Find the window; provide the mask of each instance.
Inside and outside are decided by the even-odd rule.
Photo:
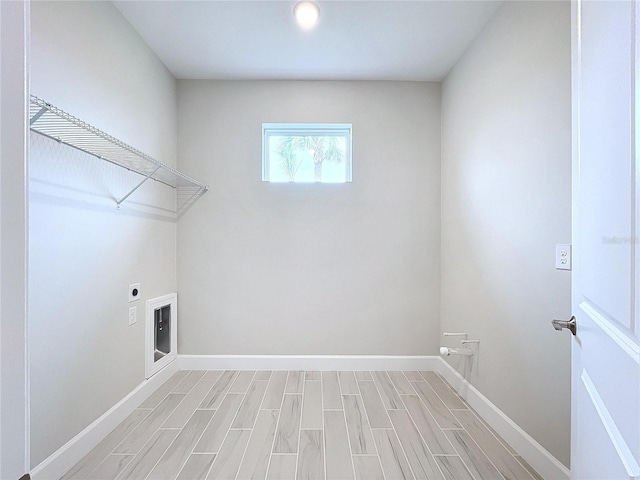
[[[263,181],[274,182],[285,182],[308,183],[312,182],[329,183],[343,183],[351,181],[351,124],[284,124],[264,123],[263,128]]]

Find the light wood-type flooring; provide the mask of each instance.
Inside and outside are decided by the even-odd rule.
[[[158,389],[96,447],[65,475],[63,479],[189,479],[234,480],[257,479],[387,480],[406,479],[511,479],[524,480],[541,479],[524,460],[489,428],[440,376],[433,372],[355,371],[179,371]]]

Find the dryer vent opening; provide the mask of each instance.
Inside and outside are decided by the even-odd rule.
[[[171,305],[165,305],[165,306],[154,309],[154,362],[158,361],[171,352],[171,344],[170,340],[171,330]]]
[[[146,378],[148,378],[163,368],[177,357],[177,298],[176,294],[170,294],[147,301],[146,316],[146,344],[145,351]]]

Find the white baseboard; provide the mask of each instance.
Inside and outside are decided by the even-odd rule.
[[[161,385],[179,370],[178,362],[174,361],[149,379],[144,381],[130,393],[41,463],[31,470],[30,475],[32,480],[51,480],[58,479],[77,463],[113,430]]]
[[[387,370],[391,371],[408,370],[436,370],[439,363],[439,356],[386,356],[366,355],[362,356],[350,355],[178,355],[178,363],[181,369],[204,369],[219,370],[223,369],[246,370],[318,370],[322,371],[333,370]]]
[[[437,357],[439,366],[433,369],[441,374],[485,421],[527,462],[545,479],[554,480],[569,480],[571,471],[566,467],[474,387],[458,372],[442,358]]]

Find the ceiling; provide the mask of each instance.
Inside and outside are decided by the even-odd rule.
[[[312,31],[303,31],[295,23],[292,12],[295,1],[282,0],[234,1],[132,1],[114,0],[115,5],[176,77],[182,79],[400,80],[421,81],[441,81],[502,3],[498,1],[439,1],[425,0],[407,1],[315,0],[320,8],[320,21]]]

